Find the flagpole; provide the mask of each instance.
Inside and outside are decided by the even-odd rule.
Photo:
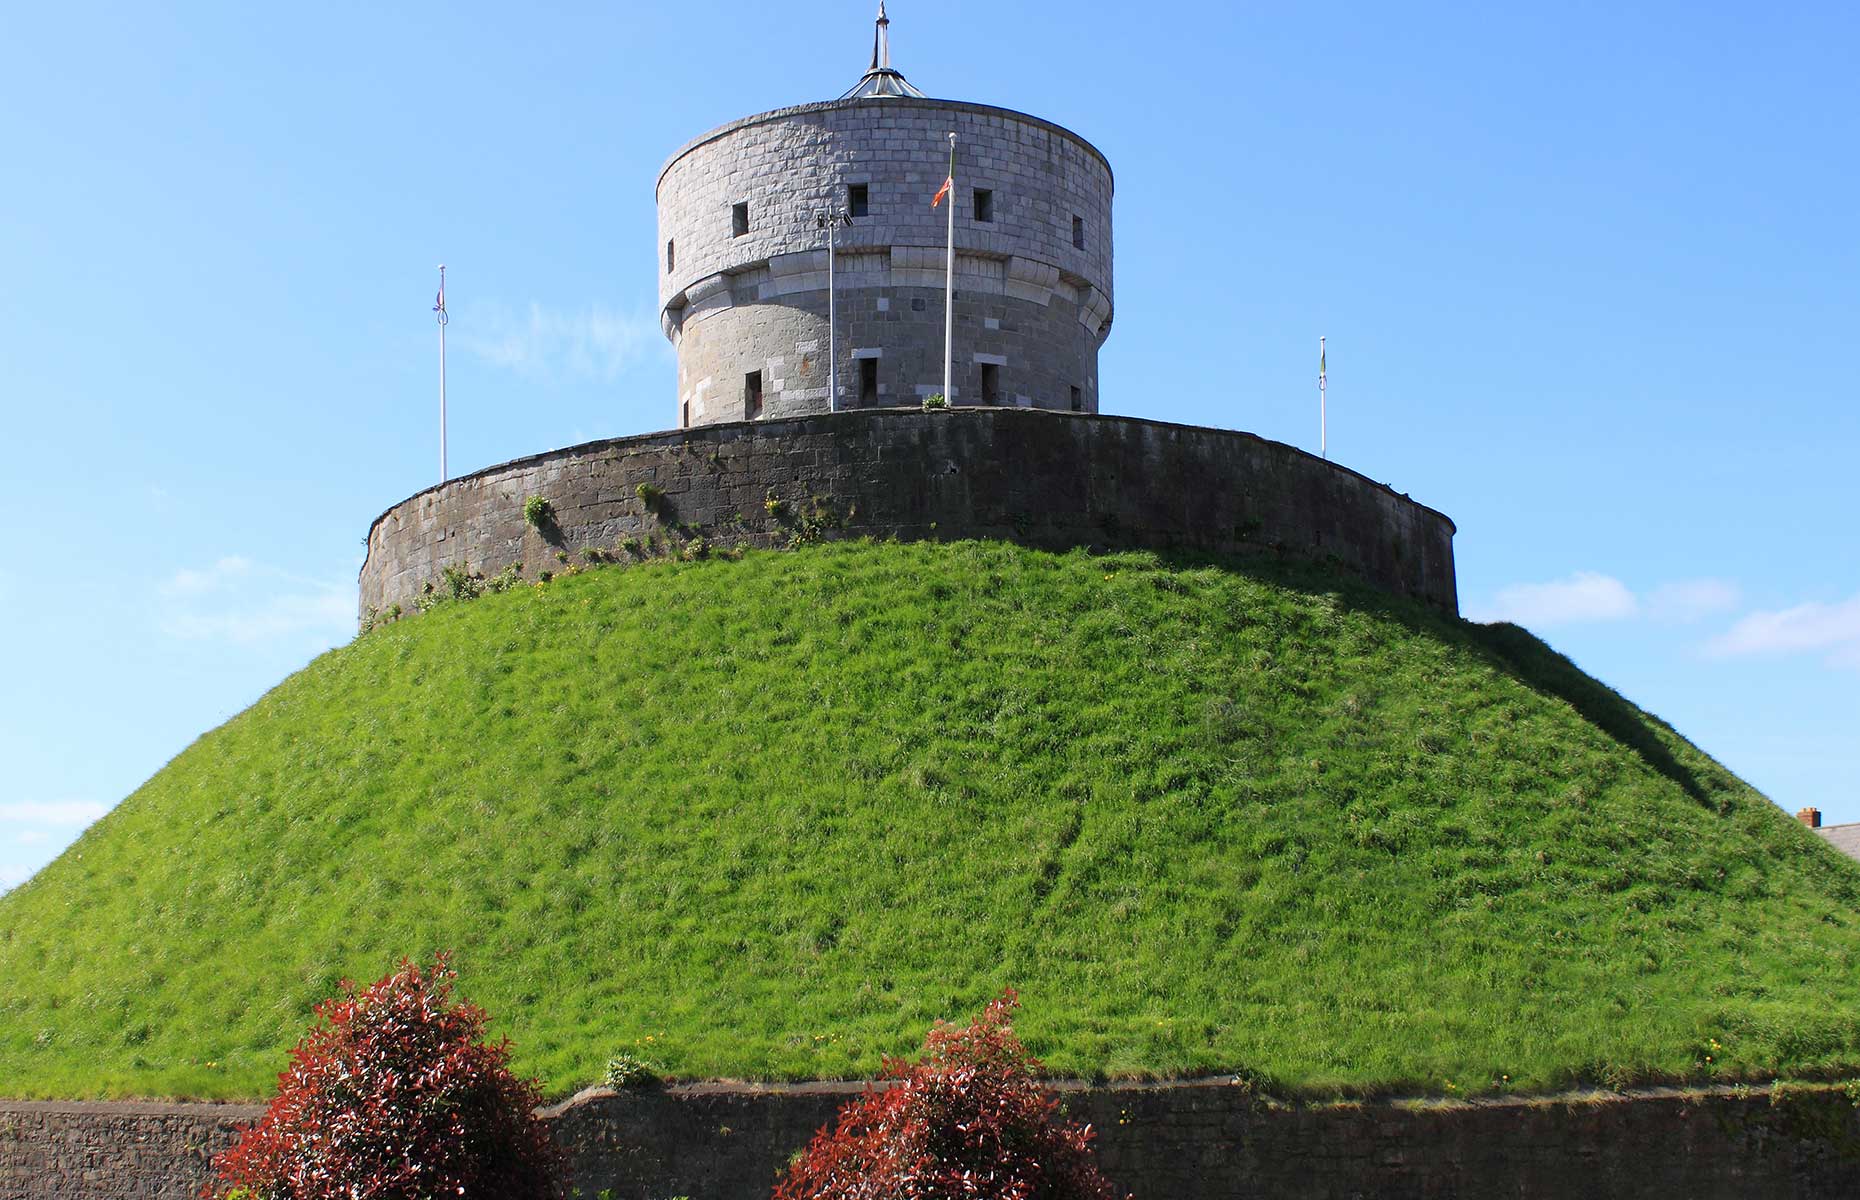
[[[948,134],[950,149],[950,168],[948,178],[950,182],[951,194],[949,198],[950,208],[948,214],[948,249],[946,267],[946,324],[943,395],[945,403],[950,405],[954,403],[952,385],[954,231],[954,211],[956,204],[953,188],[953,178],[957,135],[953,131]]]
[[[439,429],[440,467],[442,484],[448,479],[447,456],[446,366],[446,328],[448,320],[444,296],[446,266],[442,263],[438,268],[440,275],[440,287],[436,309],[440,349],[439,398],[440,424]]]
[[[837,412],[837,349],[836,286],[835,275],[837,251],[838,212],[830,210],[827,216],[829,239],[829,412]]]
[[[1327,446],[1326,369],[1327,363],[1325,345],[1327,338],[1320,336],[1320,369],[1319,378],[1320,400],[1320,456],[1327,460]]]

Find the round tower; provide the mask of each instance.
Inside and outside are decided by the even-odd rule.
[[[1112,173],[1106,157],[1080,136],[1041,118],[991,106],[927,98],[890,64],[887,19],[881,2],[870,69],[839,100],[780,109],[731,122],[686,144],[662,168],[657,187],[662,328],[678,350],[678,426],[916,404],[943,389],[947,210],[931,206],[950,166],[949,133],[956,134],[953,190],[955,265],[951,403],[1098,411],[1097,354],[1112,321]]]

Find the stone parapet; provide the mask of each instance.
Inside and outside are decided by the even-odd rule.
[[[998,407],[924,412],[921,408],[850,412],[724,424],[589,443],[509,462],[426,490],[384,512],[369,529],[359,588],[362,614],[412,605],[446,567],[490,575],[514,565],[528,579],[593,550],[610,553],[631,539],[704,540],[711,547],[789,545],[800,513],[808,513],[808,536],[928,539],[998,538],[1051,549],[1085,546],[1273,554],[1334,565],[1390,592],[1457,612],[1451,521],[1444,515],[1337,464],[1250,434],[1126,418]],[[526,523],[522,508],[530,495],[547,499],[554,517],[541,528]]]

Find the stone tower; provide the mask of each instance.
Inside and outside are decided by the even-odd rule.
[[[890,65],[887,19],[881,2],[870,69],[841,99],[774,110],[730,123],[687,143],[663,167],[657,184],[662,328],[678,350],[678,427],[912,404],[942,389],[947,215],[930,204],[948,169],[948,133],[957,134],[955,205],[955,316],[951,402],[1097,412],[1097,354],[1112,321],[1112,171],[1103,154],[1075,133],[1037,117],[985,105],[929,99]],[[836,237],[834,329],[829,337],[829,237]],[[829,374],[837,375],[838,403],[829,402]],[[829,344],[837,348],[837,371],[829,373]]]

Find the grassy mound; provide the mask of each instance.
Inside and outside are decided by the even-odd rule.
[[[1696,749],[1513,626],[1477,627],[1296,570],[969,545],[839,544],[723,562],[612,568],[433,611],[325,655],[178,757],[36,878],[0,901],[0,1095],[263,1095],[317,1002],[345,975],[373,980],[401,957],[455,947],[464,988],[517,1042],[517,1063],[559,1094],[599,1078],[609,1055],[629,1051],[685,1078],[864,1077],[885,1053],[910,1051],[933,1018],[971,1013],[1008,983],[1023,991],[1022,1035],[1055,1073],[1114,1076],[1243,1071],[1301,1091],[1552,1089],[1572,1082],[1831,1071],[1860,1063],[1860,872]]]

